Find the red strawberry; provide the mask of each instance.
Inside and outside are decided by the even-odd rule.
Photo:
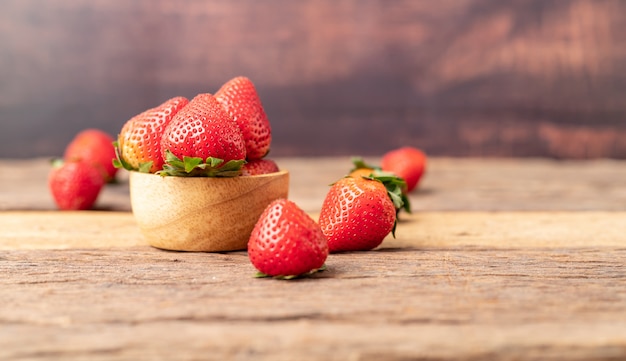
[[[244,139],[239,128],[213,95],[207,93],[198,95],[191,100],[188,105],[179,111],[164,130],[161,142],[161,151],[166,162],[162,174],[185,176],[232,176],[239,175],[242,164],[245,162],[246,154]]]
[[[115,150],[113,144],[113,137],[101,130],[97,129],[85,129],[77,134],[68,145],[65,150],[63,158],[67,161],[71,161],[82,160],[93,163],[100,171],[106,182],[114,181],[117,171],[112,162],[115,157]]]
[[[411,147],[403,147],[388,152],[384,154],[381,160],[381,166],[383,170],[391,172],[397,175],[401,178],[405,180],[407,186],[406,191],[407,193],[416,188],[425,171],[427,157],[421,150]]]
[[[259,159],[263,157],[269,152],[271,140],[271,127],[254,84],[246,77],[241,76],[232,79],[225,83],[215,94],[216,99],[220,102],[238,125],[242,131],[246,146],[246,151],[248,160]]]
[[[398,187],[395,194],[390,193],[381,180],[359,176],[355,177],[350,176],[341,179],[332,185],[324,200],[319,219],[319,224],[327,238],[330,252],[353,251],[360,251],[369,250],[379,246],[387,235],[395,230],[397,211],[403,206],[401,197],[396,194],[401,192]],[[392,177],[401,182],[397,177]]]
[[[248,244],[248,253],[251,262],[260,272],[259,276],[268,276],[284,278],[292,278],[302,275],[310,274],[322,269],[328,254],[328,246],[327,241],[318,224],[305,212],[292,201],[285,199],[278,199],[269,204],[258,220],[251,234]]]
[[[273,160],[264,158],[265,159],[260,159],[252,160],[246,163],[242,167],[242,171],[241,175],[244,176],[258,175],[279,172],[279,167]]]
[[[117,155],[117,160],[116,165],[131,170],[154,173],[162,168],[164,161],[161,151],[161,138],[164,130],[177,112],[190,102],[184,97],[176,97],[166,101],[158,106],[147,110],[133,117],[126,122],[119,133],[116,145]]]
[[[105,182],[99,169],[93,164],[87,161],[81,160],[69,161],[59,161],[54,163],[49,175],[48,182],[49,189],[58,208],[62,210],[87,210],[93,207]]]

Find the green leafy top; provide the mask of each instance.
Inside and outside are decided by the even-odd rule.
[[[182,160],[167,149],[165,163],[161,169],[155,173],[164,176],[197,177],[233,177],[241,174],[241,168],[246,160],[232,160],[225,163],[223,159],[210,157],[205,160],[198,157],[183,157]],[[135,168],[122,157],[119,144],[116,140],[113,144],[115,151],[116,158],[113,159],[113,165],[117,168],[123,168],[130,171],[136,171],[144,173],[149,173],[153,165],[152,161],[140,163],[138,168]]]
[[[245,160],[231,160],[227,162],[220,158],[209,157],[205,160],[198,157],[189,157],[185,156],[182,160],[167,149],[165,163],[162,170],[158,171],[157,174],[164,176],[200,177],[232,177],[239,176]]]

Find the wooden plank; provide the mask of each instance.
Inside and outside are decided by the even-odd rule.
[[[383,244],[383,248],[450,248],[470,246],[475,247],[502,248],[561,248],[584,247],[626,247],[626,212],[416,212],[410,215],[403,213],[396,232],[397,238],[388,237]],[[0,249],[49,249],[131,247],[146,244],[130,212],[42,212],[36,211],[28,212],[0,212],[0,227],[3,231],[0,240]]]
[[[423,189],[411,197],[416,212],[402,215],[395,239],[389,238],[375,251],[334,254],[327,259],[328,270],[310,278],[289,282],[257,278],[245,251],[222,253],[188,253],[163,251],[145,245],[129,210],[126,178],[106,189],[96,211],[54,212],[45,185],[46,165],[42,159],[24,161],[0,160],[0,167],[14,170],[0,177],[0,275],[0,359],[17,360],[239,359],[272,360],[472,360],[487,359],[520,360],[626,360],[626,245],[626,218],[623,161],[559,162],[545,160],[459,159],[433,158]],[[315,217],[329,183],[346,173],[348,158],[283,158],[279,163],[292,172],[291,196]]]
[[[310,360],[397,360],[418,359],[459,360],[496,359],[534,360],[538,359],[617,360],[626,357],[626,289],[625,248],[492,249],[472,247],[418,249],[396,247],[367,252],[332,255],[327,262],[328,270],[313,278],[292,282],[252,278],[253,270],[244,251],[221,254],[167,252],[145,247],[125,249],[31,250],[0,251],[0,304],[0,359],[49,360],[201,359]]]
[[[3,229],[0,241],[0,249],[49,249],[92,248],[129,247],[146,244],[131,213],[127,212],[106,212],[102,211],[86,212],[77,211],[57,212],[52,211],[46,212],[34,211],[30,212],[14,211],[14,212],[0,212],[0,229]]]
[[[440,248],[471,246],[493,248],[542,248],[605,247],[626,247],[626,212],[420,212],[410,216],[403,216],[397,230],[397,239],[388,238],[385,242],[388,246],[429,248],[430,247]]]
[[[426,174],[419,191],[411,194],[413,210],[421,211],[626,211],[626,161],[614,160],[573,161],[558,161],[546,159],[499,159],[430,157]],[[279,166],[290,171],[290,186],[289,197],[306,211],[313,213],[318,213],[330,184],[346,174],[351,167],[350,156],[337,157],[275,157]],[[47,189],[48,158],[35,158],[26,160],[0,159],[0,168],[12,170],[0,175],[0,210],[54,210],[55,206]],[[130,211],[127,171],[120,171],[118,184],[106,186],[96,205],[98,210]],[[379,164],[379,158],[367,157],[367,162]]]

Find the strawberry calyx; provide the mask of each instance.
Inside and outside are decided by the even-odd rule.
[[[166,154],[165,163],[162,170],[155,172],[162,176],[200,177],[233,177],[241,175],[241,168],[246,160],[231,160],[225,163],[223,159],[213,157],[209,157],[205,160],[199,157],[190,157],[184,156],[182,160],[170,151],[166,149],[165,156]]]
[[[394,205],[397,211],[404,210],[408,213],[411,213],[410,201],[407,195],[402,191],[406,187],[406,183],[404,180],[393,173],[383,171],[376,170],[368,177],[364,177],[366,178],[379,181],[384,185],[387,190],[388,194]]]
[[[113,144],[115,152],[116,157],[112,160],[114,167],[120,169],[122,168],[131,171],[138,171],[144,173],[150,173],[151,167],[152,169],[153,161],[145,162],[140,162],[138,168],[135,168],[130,164],[121,156],[121,152],[118,141],[114,141]]]
[[[309,277],[315,274],[316,273],[325,271],[327,268],[325,264],[324,263],[321,267],[311,270],[302,274],[294,275],[282,275],[272,276],[259,271],[255,274],[254,278],[270,278],[282,280],[289,280],[301,278]]]

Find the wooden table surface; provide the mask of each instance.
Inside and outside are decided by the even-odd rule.
[[[328,270],[310,278],[290,282],[253,278],[254,270],[245,252],[185,253],[159,250],[146,246],[129,210],[127,174],[121,172],[119,184],[107,185],[94,212],[56,212],[46,187],[48,167],[46,159],[0,160],[0,273],[0,360],[245,360],[539,360],[626,360],[626,161],[556,161],[541,159],[462,159],[432,158],[420,191],[411,195],[414,213],[402,216],[395,239],[390,237],[375,251],[334,254],[327,259]],[[291,172],[290,198],[315,217],[330,183],[347,172],[350,158],[278,158],[278,164]]]

